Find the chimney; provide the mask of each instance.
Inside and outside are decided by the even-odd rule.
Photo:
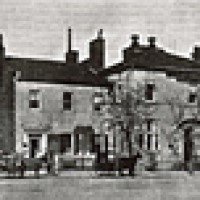
[[[1,65],[3,60],[5,56],[5,50],[3,42],[3,36],[4,35],[0,34],[0,65]]]
[[[72,43],[71,45],[72,41],[72,32],[71,27],[69,27],[68,32],[68,52],[66,54],[66,64],[75,64],[79,62],[78,55],[79,57],[78,51],[74,50],[72,50]]]
[[[68,52],[71,52],[71,27],[69,27],[68,32]]]
[[[0,49],[4,48],[3,47],[3,36],[4,35],[0,34]]]
[[[103,69],[105,65],[105,39],[103,37],[103,29],[100,29],[97,34],[97,38],[91,41],[89,45],[89,52],[90,58],[89,58],[91,66],[97,70],[97,71]]]
[[[131,37],[132,42],[132,46],[139,46],[139,35],[137,34],[133,34]]]
[[[150,47],[154,48],[156,45],[156,38],[152,36],[150,37],[148,37],[149,47]]]
[[[194,50],[192,54],[192,58],[196,61],[200,62],[200,47],[195,46],[194,49]]]
[[[0,87],[2,84],[3,69],[5,54],[5,50],[3,42],[3,36],[4,35],[0,34]]]

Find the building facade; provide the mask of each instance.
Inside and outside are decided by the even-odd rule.
[[[197,53],[195,59],[187,59],[168,53],[156,45],[154,37],[149,37],[149,45],[140,45],[138,35],[132,36],[132,43],[129,47],[124,49],[124,59],[119,63],[109,68],[102,71],[102,75],[107,77],[109,81],[114,83],[115,87],[115,99],[114,97],[115,112],[121,113],[120,118],[115,114],[113,115],[117,122],[116,125],[117,137],[119,141],[118,150],[119,154],[123,154],[124,151],[130,154],[130,139],[132,144],[131,149],[135,145],[144,152],[144,158],[154,155],[154,161],[157,162],[159,168],[166,168],[171,169],[179,163],[184,163],[188,156],[196,159],[195,162],[199,162],[200,155],[199,152],[199,139],[200,134],[198,126],[199,110],[199,77],[200,71]],[[190,133],[193,145],[191,150],[190,145],[187,141],[189,136],[186,137],[188,128],[190,128]],[[146,165],[150,164],[147,158]],[[196,53],[198,48],[195,48]]]
[[[90,155],[95,153],[95,136],[103,134],[101,130],[103,125],[105,122],[104,116],[99,113],[102,107],[98,107],[95,103],[98,94],[105,98],[108,94],[108,89],[105,87],[98,87],[68,84],[58,84],[39,82],[16,81],[16,151],[23,151],[24,145],[28,146],[29,149],[26,155],[28,157],[39,157],[47,153],[47,149],[56,148],[57,153],[69,155],[77,155],[81,154]]]
[[[199,94],[200,57],[199,48],[196,47],[192,58],[188,59],[168,53],[156,45],[155,37],[149,37],[149,45],[140,45],[137,34],[133,36],[131,45],[123,50],[123,60],[119,63],[107,68],[105,66],[105,43],[102,30],[99,31],[96,38],[89,43],[89,57],[80,63],[77,51],[71,49],[71,29],[69,29],[68,51],[65,57],[65,61],[52,61],[24,58],[17,58],[6,56],[2,37],[0,37],[0,78],[1,82],[0,89],[1,94],[0,99],[0,147],[5,150],[21,152],[25,150],[25,156],[33,158],[42,156],[46,153],[53,150],[57,153],[67,158],[89,158],[93,161],[96,153],[102,151],[112,156],[130,156],[137,148],[142,152],[144,165],[148,167],[151,161],[147,160],[152,157],[158,168],[165,168],[172,169],[178,163],[183,163],[187,160],[193,158],[198,164],[200,156],[199,105]]]
[[[89,58],[80,62],[78,56],[78,51],[71,50],[71,28],[69,31],[68,50],[65,61],[51,61],[27,58],[17,58],[6,56],[2,36],[1,39],[1,96],[0,98],[1,102],[1,120],[0,124],[1,132],[1,149],[10,152],[23,152],[26,157],[34,158],[43,156],[51,150],[58,154],[70,158],[75,157],[79,158],[84,157],[90,158],[94,160],[95,151],[105,148],[105,141],[107,137],[107,107],[109,99],[108,95],[112,89],[112,85],[105,79],[97,75],[98,70],[104,68],[105,58],[105,42],[102,30],[99,31],[97,37],[90,42],[90,51]],[[103,143],[99,144],[101,139]]]

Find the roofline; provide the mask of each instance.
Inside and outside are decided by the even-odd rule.
[[[200,119],[194,117],[192,118],[188,118],[180,122],[177,127],[179,129],[185,125],[186,124],[192,124],[190,125],[195,124],[199,124],[200,126]]]
[[[112,89],[113,85],[113,84],[109,82],[107,83],[98,83],[81,81],[77,81],[71,80],[73,81],[60,80],[56,79],[58,80],[52,80],[36,79],[18,79],[17,82],[36,82],[40,84],[44,83],[49,84],[56,84],[60,85],[62,84],[66,85],[69,84],[73,85],[72,84],[81,86],[85,87],[89,86],[94,87],[101,87],[108,88]]]

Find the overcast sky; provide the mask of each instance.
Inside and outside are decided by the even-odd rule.
[[[6,50],[6,55],[16,55],[22,57],[37,57],[49,59],[64,59],[64,53],[66,50],[67,43],[66,39],[67,27],[71,26],[73,30],[73,39],[72,44],[74,49],[80,50],[80,59],[88,57],[88,41],[95,37],[98,29],[103,28],[106,41],[107,55],[106,63],[108,65],[121,60],[121,50],[130,44],[130,37],[132,33],[139,33],[141,36],[141,43],[145,44],[147,36],[152,35],[156,36],[158,45],[163,47],[168,51],[188,57],[192,49],[195,44],[200,44],[200,4],[199,0],[0,0],[0,32],[4,34]]]

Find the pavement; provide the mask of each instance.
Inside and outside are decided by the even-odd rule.
[[[136,172],[134,177],[129,177],[127,173],[123,176],[117,176],[117,173],[113,172],[104,172],[98,173],[94,171],[76,171],[78,170],[61,171],[55,175],[51,175],[47,173],[47,171],[42,170],[44,171],[40,171],[40,178],[56,177],[57,178],[99,178],[104,179],[102,178],[109,179],[117,179],[130,178],[149,179],[180,179],[190,177],[199,177],[200,179],[200,172],[194,172],[191,176],[188,172],[184,171],[148,171]],[[35,178],[34,173],[34,171],[26,171],[24,177],[27,178]],[[8,173],[6,172],[0,172],[0,178],[9,178]],[[19,174],[17,174],[15,178],[19,178]],[[14,178],[12,175],[10,178]]]
[[[10,199],[11,200],[25,200],[29,199],[46,200],[52,199],[61,200],[71,199],[92,200],[92,199],[99,200],[119,200],[123,199],[130,200],[168,200],[185,200],[189,199],[196,200],[200,200],[200,192],[199,188],[200,182],[200,174],[197,173],[191,176],[185,172],[162,172],[156,173],[157,177],[163,177],[161,178],[149,178],[149,174],[146,179],[139,175],[134,178],[128,177],[113,177],[115,176],[107,177],[89,177],[87,171],[79,172],[79,178],[76,171],[67,171],[56,177],[48,176],[44,174],[44,178],[38,179],[33,178],[19,179],[0,179],[0,200]]]

